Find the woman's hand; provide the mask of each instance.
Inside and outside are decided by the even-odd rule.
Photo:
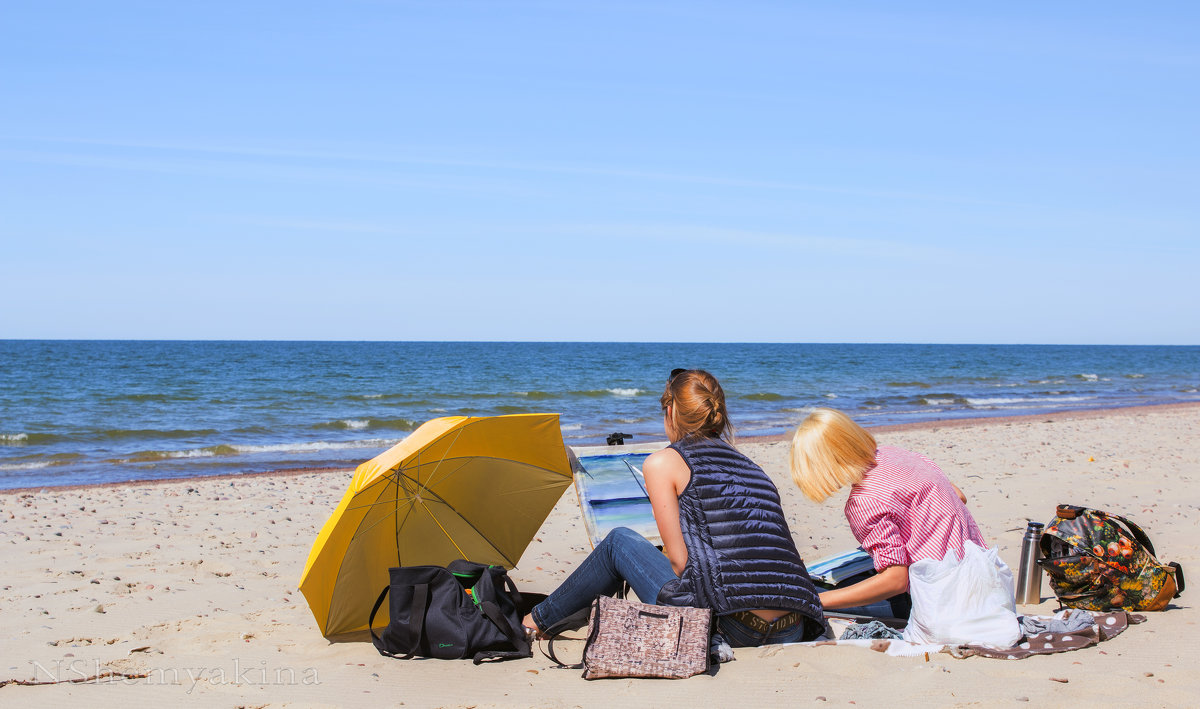
[[[822,605],[825,609],[832,609],[856,607],[886,599],[908,590],[908,566],[889,566],[879,573],[865,580],[847,587],[826,591],[819,594]]]
[[[688,555],[679,520],[679,509],[678,498],[690,480],[690,469],[676,450],[667,447],[650,455],[642,465],[646,488],[665,553],[676,575],[680,575],[687,563]]]

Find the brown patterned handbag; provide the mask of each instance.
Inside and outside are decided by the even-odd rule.
[[[681,679],[705,672],[709,667],[709,646],[712,617],[710,609],[678,606],[652,605],[600,595],[593,601],[588,622],[588,632],[582,663],[570,667],[582,668],[584,679],[619,678],[658,678]],[[561,666],[565,666],[554,657],[552,645],[549,657]]]

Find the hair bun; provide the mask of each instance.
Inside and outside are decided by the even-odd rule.
[[[672,378],[667,385],[661,400],[664,409],[669,403],[672,407],[672,419],[669,424],[677,437],[672,440],[697,434],[716,437],[723,436],[731,437],[732,433],[726,409],[724,393],[718,381],[709,373],[702,370],[688,370]]]

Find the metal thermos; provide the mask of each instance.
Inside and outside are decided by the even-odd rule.
[[[1041,557],[1040,542],[1043,532],[1044,524],[1036,522],[1029,521],[1022,542],[1019,570],[1016,586],[1016,604],[1037,604],[1041,602],[1041,590],[1042,570],[1036,561]]]

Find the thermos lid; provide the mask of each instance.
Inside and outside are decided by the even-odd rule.
[[[1028,521],[1028,530],[1035,531],[1039,531],[1043,529],[1045,525],[1043,523],[1031,521]]]

